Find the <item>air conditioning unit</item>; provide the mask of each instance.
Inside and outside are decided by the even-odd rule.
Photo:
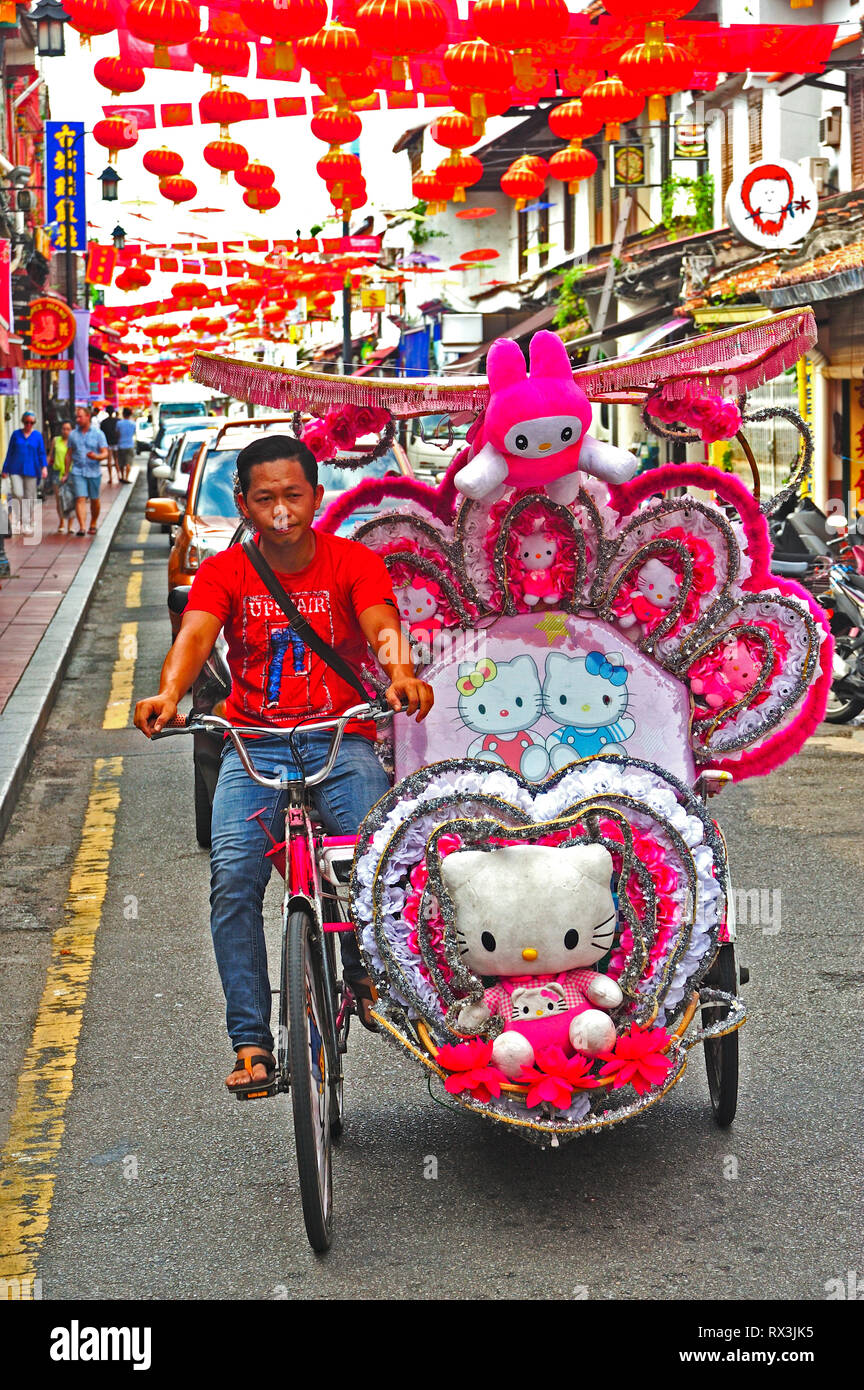
[[[816,189],[817,195],[821,197],[826,191],[830,176],[830,160],[825,157],[810,157],[804,161],[805,168]]]
[[[840,147],[842,134],[842,108],[836,107],[830,110],[819,119],[819,143],[836,149]]]

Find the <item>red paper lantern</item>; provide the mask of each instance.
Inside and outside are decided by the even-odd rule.
[[[249,306],[256,305],[262,301],[266,294],[266,285],[261,281],[248,278],[228,285],[228,294],[242,304]]]
[[[559,42],[568,31],[570,15],[566,0],[477,0],[472,11],[473,27],[482,38],[514,53],[514,73],[518,85],[530,82],[534,75],[534,65],[530,50],[539,44]]]
[[[194,62],[210,75],[213,85],[221,85],[221,80],[226,74],[241,75],[248,71],[249,49],[248,43],[217,33],[208,33],[194,37],[189,45],[189,52]]]
[[[634,92],[625,86],[620,77],[613,74],[588,86],[583,93],[581,100],[584,112],[605,123],[605,140],[616,141],[620,138],[620,124],[635,120],[644,108],[644,94]]]
[[[537,175],[545,183],[549,175],[549,165],[546,159],[539,155],[531,155],[525,154],[517,158],[510,167],[523,167],[528,169]]]
[[[220,336],[228,327],[227,319],[223,317],[216,317],[207,320],[206,327],[206,331],[215,337]]]
[[[118,27],[118,17],[114,0],[70,0],[64,7],[71,27],[79,33],[82,46],[89,48],[92,37],[106,34]]]
[[[316,172],[324,180],[333,196],[338,199],[344,186],[353,181],[355,182],[362,177],[360,159],[355,155],[340,150],[330,152],[322,157],[316,164]]]
[[[443,62],[445,75],[456,87],[464,87],[471,93],[470,114],[474,119],[486,120],[488,113],[485,93],[509,91],[513,83],[513,63],[510,54],[504,49],[480,39],[471,39],[449,47],[445,52]]]
[[[318,312],[322,312],[332,306],[335,301],[335,295],[329,291],[324,291],[315,295],[312,301],[314,307]]]
[[[281,304],[275,303],[266,306],[262,312],[263,321],[270,324],[274,324],[280,321],[283,317],[284,311]]]
[[[160,179],[158,186],[161,195],[176,205],[191,200],[197,196],[197,187],[192,180],[179,176],[170,176]]]
[[[92,133],[96,141],[107,149],[109,164],[116,161],[119,151],[131,148],[137,143],[138,137],[137,124],[126,117],[114,116],[95,122]]]
[[[98,59],[94,66],[94,76],[101,85],[109,90],[112,95],[130,94],[138,91],[144,86],[145,74],[139,65],[111,56]]]
[[[199,115],[203,123],[214,121],[219,123],[221,137],[226,138],[229,134],[230,123],[249,118],[250,104],[248,98],[241,93],[223,86],[205,92],[199,102]]]
[[[450,189],[452,202],[465,202],[465,188],[478,182],[483,177],[483,164],[474,156],[454,153],[437,166],[436,173],[444,185]]]
[[[275,172],[270,166],[253,160],[242,168],[235,171],[235,181],[246,189],[261,189],[272,186],[275,181]]]
[[[368,67],[372,57],[371,52],[360,40],[355,29],[335,21],[327,24],[311,37],[304,38],[297,43],[297,54],[302,66],[313,72],[322,74],[327,82],[327,91],[331,91],[331,82],[341,76],[361,73]]]
[[[472,117],[475,138],[481,139],[485,131],[485,122],[487,118],[504,114],[512,104],[509,88],[505,91],[483,91],[483,108],[486,115],[475,115],[474,108],[476,93],[464,88],[455,88],[449,93],[449,98],[456,110]]]
[[[590,107],[586,110],[581,99],[577,97],[567,101],[549,111],[548,124],[553,133],[560,138],[570,141],[580,140],[596,133],[602,125],[602,117],[596,114]]]
[[[172,285],[172,296],[177,302],[177,308],[183,308],[194,307],[209,300],[210,294],[206,285],[201,281],[192,280],[188,281],[179,281]]]
[[[544,180],[537,172],[526,166],[520,166],[518,160],[505,172],[500,181],[500,187],[505,194],[515,200],[516,211],[521,211],[529,202],[533,201],[543,192]]]
[[[179,154],[163,146],[145,153],[142,159],[142,164],[145,170],[160,178],[164,178],[181,173],[185,162]]]
[[[392,58],[392,75],[397,81],[407,78],[407,56],[431,53],[445,41],[447,29],[445,17],[436,0],[366,0],[356,11],[354,22],[360,39],[371,49],[383,52]]]
[[[255,188],[246,190],[243,195],[243,200],[246,205],[262,214],[276,207],[281,200],[281,196],[274,187],[265,187],[263,188]]]
[[[552,177],[567,182],[569,191],[575,193],[580,182],[594,173],[599,165],[596,158],[591,152],[574,143],[553,155],[549,162],[549,171]]]
[[[660,37],[652,31],[645,42],[634,46],[616,60],[615,65],[622,80],[633,91],[648,96],[648,120],[664,120],[666,115],[665,96],[684,89],[692,79],[692,63],[686,51],[676,44],[662,40],[662,25],[648,25],[648,31],[659,30]]]
[[[450,187],[441,180],[437,173],[431,173],[421,172],[415,176],[412,182],[412,193],[420,201],[426,204],[427,215],[435,215],[444,210],[451,195]]]
[[[274,47],[274,70],[279,71],[291,71],[296,61],[292,46],[296,41],[316,34],[327,23],[328,11],[326,0],[292,0],[289,5],[282,0],[243,0],[240,11],[243,21],[252,32],[272,40]]]
[[[169,47],[187,44],[199,33],[199,8],[188,0],[132,0],[126,11],[125,25],[135,37],[154,46],[154,67],[166,67],[170,65]]]
[[[228,173],[244,167],[248,162],[248,151],[242,144],[228,139],[218,139],[207,144],[203,151],[204,160],[209,166],[219,170],[221,177],[221,182],[227,182]]]
[[[310,125],[311,133],[318,139],[328,143],[332,150],[357,139],[362,131],[362,123],[360,117],[353,111],[331,107],[323,109],[313,116]]]
[[[200,336],[205,332],[210,321],[208,314],[198,314],[191,317],[189,321],[189,325],[193,332]]]
[[[151,277],[142,267],[130,266],[122,271],[115,279],[115,286],[126,293],[145,287],[151,283]]]
[[[160,330],[160,336],[171,340],[182,332],[181,325],[170,321],[164,321],[159,324]]]
[[[471,117],[463,114],[441,116],[432,123],[429,132],[433,141],[459,154],[467,146],[475,144],[474,126]]]

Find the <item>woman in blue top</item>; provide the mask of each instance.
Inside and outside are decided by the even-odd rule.
[[[2,471],[3,475],[9,477],[12,496],[21,503],[21,530],[24,535],[34,535],[33,521],[38,480],[46,478],[48,473],[47,459],[43,435],[35,428],[36,416],[27,410],[22,416],[22,427],[12,433]]]

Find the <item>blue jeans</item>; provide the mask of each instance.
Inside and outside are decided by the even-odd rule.
[[[273,862],[265,856],[271,845],[257,822],[247,822],[247,817],[264,807],[263,820],[277,841],[284,839],[285,794],[258,786],[248,777],[232,744],[225,744],[213,805],[211,864],[211,927],[217,963],[227,1004],[227,1028],[234,1048],[254,1044],[272,1052],[273,1038],[270,1028],[271,997],[263,923],[263,899]],[[336,763],[327,781],[309,791],[315,810],[328,835],[353,835],[370,808],[389,789],[389,780],[369,741],[361,735],[345,735]],[[287,767],[291,776],[295,767],[287,739],[266,737],[246,740],[252,763],[268,777]],[[296,738],[307,776],[320,769],[326,758],[331,732],[300,733]],[[344,971],[349,980],[365,973],[353,934],[340,934]]]

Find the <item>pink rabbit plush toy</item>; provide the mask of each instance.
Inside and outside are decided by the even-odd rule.
[[[591,408],[587,397],[575,381],[565,345],[556,334],[544,330],[535,334],[530,342],[530,372],[526,371],[522,350],[510,339],[498,339],[488,353],[489,403],[471,442],[471,457],[453,480],[458,491],[473,499],[495,500],[506,487],[544,489],[556,501],[571,502],[578,493],[579,480],[573,476],[578,469],[610,483],[622,483],[634,475],[639,463],[631,454],[593,439],[587,432],[591,421]]]

